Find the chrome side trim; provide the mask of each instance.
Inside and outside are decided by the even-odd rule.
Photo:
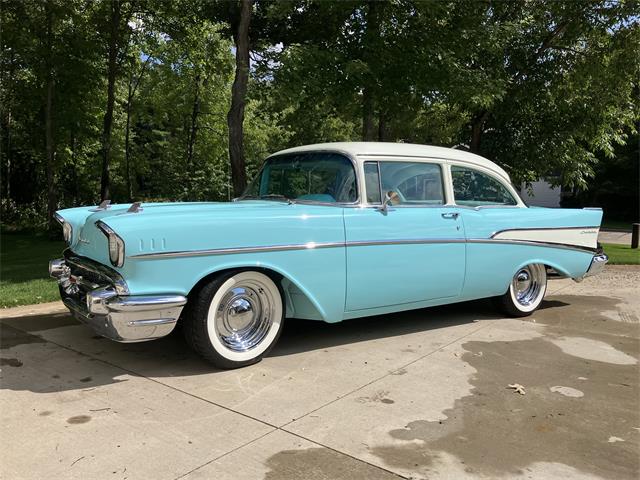
[[[558,243],[519,240],[499,239],[486,239],[474,238],[470,239],[458,238],[438,238],[434,239],[424,238],[410,239],[369,240],[361,241],[333,242],[319,243],[309,242],[305,244],[276,245],[213,249],[186,251],[178,251],[136,254],[129,257],[142,260],[158,258],[168,258],[223,255],[301,250],[310,250],[326,248],[332,248],[368,246],[399,245],[424,244],[465,243],[508,244],[554,248],[573,250],[593,253],[596,249]]]
[[[511,244],[555,248],[592,253],[596,251],[596,248],[583,247],[575,245],[537,241],[521,240],[499,239],[489,238],[491,239],[468,239],[467,243],[479,243],[502,244]]]
[[[372,246],[391,245],[402,245],[425,244],[461,243],[467,243],[467,240],[463,238],[441,238],[439,239],[404,239],[386,240],[364,241],[354,241],[346,242],[346,247]]]
[[[512,228],[500,230],[496,231],[492,233],[490,238],[493,238],[501,233],[519,231],[539,231],[562,230],[577,230],[600,229],[600,226],[581,226],[577,227],[532,227],[528,228],[524,227],[520,228]]]
[[[310,242],[303,244],[277,245],[264,246],[242,247],[223,248],[202,250],[184,251],[178,251],[155,253],[148,253],[132,255],[128,258],[147,259],[157,258],[176,257],[209,256],[232,254],[237,254],[263,252],[275,252],[295,250],[309,250],[325,248],[329,248],[344,247],[344,242],[331,242],[321,243]]]
[[[132,321],[128,322],[128,325],[137,327],[146,326],[162,325],[169,324],[173,324],[177,322],[177,318],[162,318],[158,319],[140,320]]]

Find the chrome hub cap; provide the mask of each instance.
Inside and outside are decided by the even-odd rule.
[[[239,352],[250,350],[260,343],[266,336],[273,321],[273,301],[263,287],[257,283],[249,285],[236,285],[228,290],[223,296],[216,311],[215,320],[216,333],[223,344],[231,350]]]
[[[516,273],[512,281],[512,287],[515,299],[519,304],[525,307],[529,306],[536,302],[539,298],[544,286],[545,275],[544,266],[536,264],[526,266]]]

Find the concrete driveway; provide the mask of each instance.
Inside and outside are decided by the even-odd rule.
[[[603,274],[579,284],[564,280],[551,282],[544,308],[524,321],[499,318],[487,302],[475,302],[332,324],[290,320],[276,349],[258,365],[234,371],[216,371],[188,351],[179,334],[151,343],[121,345],[95,336],[55,305],[2,312],[0,478],[5,479],[220,479],[569,478],[636,479],[640,474],[640,369],[640,268],[611,266]],[[524,396],[508,385],[522,384]]]

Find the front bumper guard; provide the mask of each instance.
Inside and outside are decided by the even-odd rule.
[[[100,335],[119,342],[137,342],[151,340],[168,335],[174,328],[188,298],[181,295],[119,295],[115,285],[99,285],[83,279],[81,275],[74,275],[64,259],[51,260],[49,266],[50,275],[58,280],[62,301],[76,318],[89,326]]]

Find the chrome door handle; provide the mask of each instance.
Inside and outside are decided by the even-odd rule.
[[[441,214],[442,218],[449,219],[457,219],[459,215],[459,213],[455,212],[449,212],[447,213],[443,213]]]

